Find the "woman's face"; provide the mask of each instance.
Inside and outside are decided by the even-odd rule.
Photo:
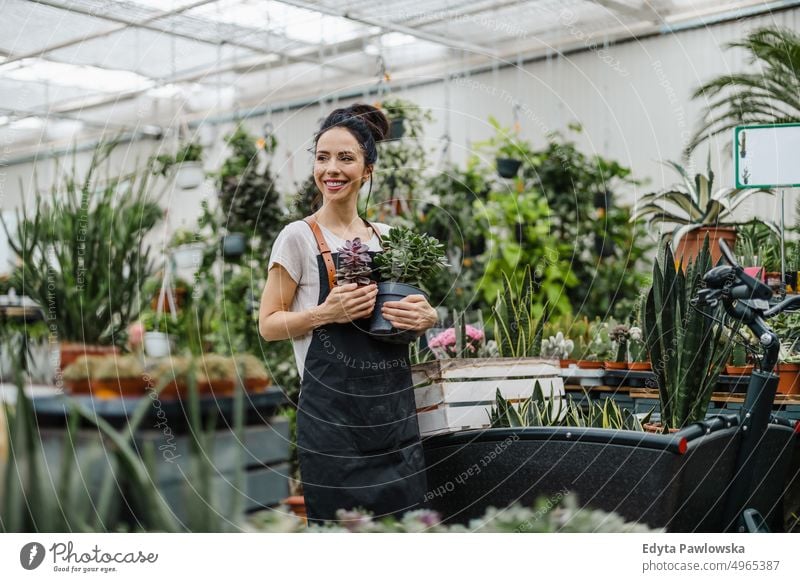
[[[314,175],[315,182],[326,201],[339,201],[358,196],[360,188],[370,175],[371,167],[365,166],[363,153],[356,139],[349,130],[339,127],[334,127],[322,134],[318,140],[315,154]]]

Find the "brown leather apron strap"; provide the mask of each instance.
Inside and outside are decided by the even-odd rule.
[[[324,261],[328,275],[329,283],[329,288],[331,291],[335,285],[336,287],[336,272],[332,257],[331,251],[324,238],[324,236],[314,216],[309,216],[303,219],[309,225],[316,240],[319,249]]]

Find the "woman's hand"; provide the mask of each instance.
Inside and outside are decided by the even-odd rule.
[[[330,323],[345,323],[370,316],[374,308],[377,294],[377,285],[373,284],[359,287],[356,283],[335,286],[331,291],[321,306],[326,321]]]
[[[438,315],[436,311],[427,301],[423,295],[415,294],[406,297],[400,301],[388,301],[383,304],[382,311],[384,318],[391,322],[395,328],[405,330],[413,330],[422,332],[434,326],[438,319]]]

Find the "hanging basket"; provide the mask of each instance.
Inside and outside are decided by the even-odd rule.
[[[522,162],[519,160],[511,158],[498,158],[496,160],[497,171],[500,176],[507,179],[514,178],[517,174]]]
[[[200,186],[205,179],[205,175],[202,164],[203,163],[194,161],[195,162],[183,162],[175,166],[175,182],[178,187],[184,190],[194,189]]]

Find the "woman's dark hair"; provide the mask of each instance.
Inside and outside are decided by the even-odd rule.
[[[333,110],[323,122],[314,139],[314,147],[315,151],[319,139],[326,131],[334,127],[341,127],[347,129],[355,138],[364,152],[365,165],[370,165],[376,163],[378,156],[377,143],[385,139],[389,132],[389,122],[382,110],[367,104],[357,103],[347,107]],[[322,195],[319,191],[312,202],[312,209],[316,210],[321,206]],[[370,179],[370,195],[373,183]]]
[[[357,103],[345,108],[335,109],[323,122],[315,137],[315,147],[322,134],[334,127],[342,127],[350,131],[364,151],[366,165],[374,164],[378,156],[376,143],[383,140],[387,137],[389,130],[389,121],[381,110],[367,104]]]

